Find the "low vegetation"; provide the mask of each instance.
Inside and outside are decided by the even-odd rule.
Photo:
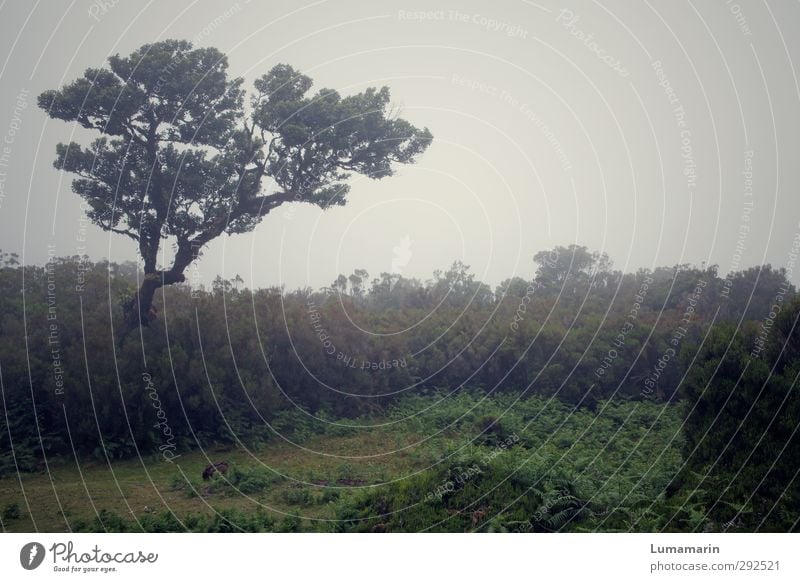
[[[158,303],[161,315],[136,336],[116,337],[112,323],[122,317],[121,300],[135,290],[136,267],[61,257],[42,267],[20,266],[8,255],[0,272],[0,372],[3,410],[0,416],[0,518],[5,531],[480,531],[503,532],[594,531],[796,531],[800,500],[797,488],[800,348],[796,327],[800,307],[784,272],[767,267],[719,278],[715,269],[684,266],[626,275],[612,270],[605,257],[571,246],[535,256],[540,268],[532,281],[511,278],[493,291],[459,264],[425,282],[385,274],[369,283],[363,270],[320,291],[250,290],[220,279],[208,289],[166,288]],[[377,339],[356,332],[347,317],[372,330],[414,329]],[[204,481],[201,474],[208,464],[225,460],[231,468]]]

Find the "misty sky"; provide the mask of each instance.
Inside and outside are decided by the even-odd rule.
[[[74,80],[87,68],[103,66],[109,54],[126,54],[146,43],[169,38],[191,39],[196,45],[217,47],[228,55],[232,74],[251,81],[282,61],[313,77],[316,88],[334,88],[344,95],[387,84],[403,118],[433,131],[434,143],[414,166],[401,167],[395,176],[379,181],[354,176],[348,206],[324,210],[306,205],[284,206],[268,216],[253,233],[217,239],[199,262],[200,281],[240,275],[249,286],[318,287],[362,267],[373,276],[392,270],[423,279],[458,259],[471,266],[477,277],[494,285],[513,274],[528,278],[535,272],[531,257],[538,250],[575,243],[606,252],[621,270],[685,263],[717,263],[722,273],[767,262],[781,268],[800,227],[800,93],[795,65],[800,63],[800,2],[550,2],[393,2],[381,1],[254,2],[8,1],[0,3],[0,63],[0,249],[21,254],[25,263],[44,263],[50,244],[57,255],[88,254],[92,259],[135,260],[134,242],[82,222],[79,197],[70,190],[71,177],[52,168],[56,143],[73,139],[87,144],[96,134],[47,117],[35,104],[38,93]]]

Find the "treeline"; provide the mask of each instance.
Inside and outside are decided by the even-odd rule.
[[[240,281],[216,280],[211,289],[165,288],[157,299],[159,316],[151,325],[121,337],[121,304],[136,288],[137,270],[134,264],[92,263],[78,257],[54,258],[43,266],[21,266],[8,254],[0,271],[0,365],[4,407],[0,437],[0,471],[41,467],[42,455],[78,454],[115,458],[143,453],[178,454],[183,450],[213,442],[271,438],[283,415],[300,413],[311,425],[332,418],[380,414],[397,396],[443,388],[453,391],[476,388],[490,394],[511,390],[549,397],[593,410],[602,399],[672,401],[682,395],[678,389],[711,324],[728,322],[755,342],[777,301],[788,304],[795,293],[782,271],[765,265],[721,278],[714,267],[679,266],[625,274],[612,269],[606,256],[574,246],[536,254],[538,269],[532,281],[513,277],[492,290],[459,262],[425,282],[386,273],[372,280],[361,270],[321,290],[239,289]]]

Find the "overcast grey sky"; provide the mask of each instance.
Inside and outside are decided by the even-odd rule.
[[[9,0],[0,3],[0,140],[0,249],[21,253],[25,263],[45,262],[50,244],[60,256],[86,252],[92,258],[135,259],[133,242],[81,222],[80,199],[70,191],[70,177],[53,169],[55,143],[72,139],[88,143],[92,133],[47,117],[35,104],[39,92],[68,82],[117,53],[125,55],[145,43],[170,38],[186,39],[227,52],[232,73],[251,81],[282,61],[313,77],[316,88],[329,87],[345,94],[387,84],[403,117],[434,132],[434,143],[415,166],[402,167],[396,176],[379,182],[355,178],[348,206],[324,211],[310,206],[284,207],[269,215],[253,233],[216,240],[199,263],[202,280],[241,275],[248,285],[321,286],[360,267],[374,275],[394,269],[424,279],[458,259],[468,263],[480,279],[494,284],[511,275],[532,276],[534,252],[557,245],[580,244],[606,252],[622,270],[690,262],[719,263],[721,272],[767,262],[784,267],[793,238],[800,232],[800,95],[795,64],[800,61],[800,2],[652,1],[554,3],[550,0],[494,2],[317,1],[307,3],[224,1],[176,2]]]

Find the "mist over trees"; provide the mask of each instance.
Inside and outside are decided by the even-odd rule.
[[[261,443],[301,432],[324,432],[328,419],[380,417],[410,396],[438,396],[445,401],[463,392],[496,398],[506,393],[525,398],[550,398],[570,408],[599,414],[611,403],[645,403],[677,408],[682,416],[685,463],[670,484],[670,495],[722,491],[706,505],[723,519],[745,519],[751,529],[763,520],[791,529],[790,508],[796,508],[797,427],[800,414],[796,378],[800,363],[796,325],[800,306],[784,271],[766,266],[721,278],[714,267],[683,265],[633,273],[616,272],[607,257],[573,245],[535,254],[539,268],[531,281],[511,277],[494,289],[476,279],[467,266],[457,262],[426,281],[385,273],[372,277],[363,270],[339,277],[323,290],[246,289],[239,282],[217,279],[209,290],[174,284],[157,299],[160,315],[139,335],[115,342],[124,315],[118,298],[136,293],[137,267],[133,264],[93,263],[78,257],[55,258],[44,266],[21,266],[7,254],[0,275],[0,341],[4,411],[0,418],[0,472],[42,470],[45,458],[114,459],[146,454],[169,456],[218,443]]]

